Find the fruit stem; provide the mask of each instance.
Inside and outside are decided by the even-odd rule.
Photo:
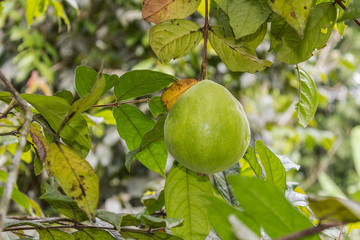
[[[198,81],[202,81],[204,75],[205,79],[207,78],[207,64],[206,60],[207,54],[207,49],[208,31],[209,27],[208,6],[208,0],[205,0],[205,23],[203,28],[204,30],[204,45],[203,54],[203,58],[201,66],[201,71],[199,76]]]

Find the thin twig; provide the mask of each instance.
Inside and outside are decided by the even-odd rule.
[[[0,124],[0,127],[9,128],[17,128],[20,126],[8,125],[4,124]]]
[[[342,225],[340,231],[339,236],[337,240],[341,240],[342,233],[343,231],[344,225]]]
[[[18,135],[18,131],[16,130],[8,132],[0,133],[0,136],[12,136],[10,135],[14,136],[17,136]]]
[[[303,237],[316,234],[321,232],[327,229],[334,227],[342,226],[347,223],[341,223],[338,222],[334,223],[324,224],[318,223],[320,224],[312,228],[307,229],[294,233],[275,239],[277,240],[290,240],[299,239]]]
[[[19,137],[19,142],[15,153],[12,162],[12,169],[8,175],[0,205],[0,233],[3,228],[4,219],[8,211],[10,200],[13,192],[14,186],[17,180],[19,168],[23,151],[27,142],[26,138],[29,132],[33,114],[29,107],[27,106],[27,102],[23,99],[13,86],[9,80],[5,77],[0,70],[0,78],[7,88],[11,93],[23,111],[24,117],[24,121],[22,125],[22,129],[21,133]]]
[[[126,104],[139,103],[146,102],[152,100],[149,98],[145,98],[143,99],[133,100],[121,102],[116,102],[108,104],[97,105],[93,105],[92,108],[103,107],[119,107],[119,105]]]
[[[43,229],[70,229],[68,228],[80,229],[91,228],[109,230],[116,230],[116,228],[114,227],[106,227],[87,225],[79,225],[71,224],[69,225],[61,225],[45,226],[42,228],[40,227],[26,226],[12,227],[3,229],[3,232],[10,231],[30,230]]]
[[[347,9],[345,5],[344,5],[342,0],[335,0],[335,1],[334,3],[338,5],[345,11]],[[360,21],[357,19],[351,19],[357,24],[360,28]]]
[[[203,78],[204,75],[205,79],[207,78],[207,63],[206,59],[207,55],[207,50],[208,32],[209,28],[208,11],[208,0],[205,0],[205,23],[203,28],[204,30],[204,42],[203,57],[201,67],[201,71],[199,76],[198,81],[201,81]]]
[[[12,98],[12,99],[9,104],[5,111],[4,112],[0,114],[0,119],[5,118],[10,112],[14,107],[15,106],[14,102],[15,104],[15,98]]]
[[[71,228],[79,230],[86,229],[96,229],[109,230],[113,230],[117,231],[118,230],[114,227],[109,227],[99,226],[80,224],[70,224],[66,225],[56,225],[39,227],[29,226],[21,226],[5,228],[2,232],[13,231],[31,230],[42,229],[67,229]],[[143,229],[137,229],[133,228],[121,227],[120,231],[131,232],[140,232],[151,233],[155,231],[162,231],[166,228]]]
[[[38,217],[24,216],[8,216],[7,219],[10,219],[22,221],[34,221],[40,223],[50,223],[63,221],[66,222],[73,222],[75,221],[71,219],[66,217],[56,217],[42,218]]]

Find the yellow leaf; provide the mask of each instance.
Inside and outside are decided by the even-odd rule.
[[[205,0],[202,0],[197,10],[204,18],[205,16]],[[208,12],[210,12],[210,4],[208,4]]]
[[[43,214],[40,207],[33,199],[29,198],[29,203],[31,207],[32,207],[34,211],[36,216],[41,217],[43,217]]]
[[[90,219],[95,220],[96,207],[98,202],[99,192],[99,184],[98,177],[88,162],[72,149],[64,145],[57,143],[51,143],[49,146],[46,161],[47,167],[59,181],[62,188],[67,195],[72,198],[83,211],[87,214]]]
[[[25,151],[27,152],[23,152],[21,156],[21,160],[22,160],[28,164],[31,163],[32,160],[31,155],[31,151]],[[9,152],[13,155],[15,155],[16,150],[18,145],[18,143],[13,143],[15,144],[10,144],[6,146],[6,150]]]
[[[311,215],[311,214],[307,207],[300,206],[296,206],[299,210],[305,214],[305,217],[306,215],[309,219]],[[294,192],[300,193],[306,195],[305,191],[301,188],[298,185],[294,190]]]
[[[188,89],[193,85],[197,83],[197,80],[195,79],[182,79],[179,81],[174,82],[166,91],[165,90],[161,96],[161,100],[167,108],[168,110],[169,111],[172,106],[181,95]]]
[[[240,161],[241,167],[240,171],[240,175],[250,177],[254,177],[255,174],[250,165],[248,161],[247,161],[243,158],[241,158]]]
[[[348,230],[347,234],[350,234],[351,231],[355,229],[360,229],[360,222],[354,222],[356,223],[352,223],[348,224]]]

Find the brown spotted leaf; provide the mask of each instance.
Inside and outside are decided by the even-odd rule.
[[[304,31],[309,15],[312,3],[312,0],[293,1],[283,0],[268,0],[268,3],[273,10],[275,12],[284,18],[287,23],[303,38]]]
[[[99,184],[98,177],[88,162],[72,149],[64,145],[55,143],[51,143],[49,146],[46,160],[46,164],[48,168],[59,181],[62,188],[67,195],[72,198],[83,211],[87,214],[90,219],[94,220],[95,217],[99,194]]]
[[[142,11],[142,15],[143,19],[149,22],[158,23],[166,20],[175,19],[179,19],[187,17],[196,11],[200,4],[201,0],[144,0]]]
[[[33,142],[36,146],[36,147],[41,161],[44,165],[47,154],[48,148],[48,143],[41,131],[37,129],[33,126],[31,126],[30,130],[30,134]]]
[[[172,106],[181,95],[188,89],[193,85],[197,83],[197,80],[195,79],[181,79],[181,80],[174,82],[167,90],[163,92],[161,96],[161,100],[167,108],[168,110],[169,111]]]

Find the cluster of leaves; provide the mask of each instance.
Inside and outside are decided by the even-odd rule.
[[[55,177],[65,195],[60,192],[57,184],[43,184],[43,198],[75,224],[70,226],[79,230],[71,233],[52,228],[59,225],[50,222],[44,224],[33,221],[6,220],[5,230],[12,231],[18,225],[31,225],[39,231],[40,238],[109,239],[136,238],[145,239],[205,239],[212,227],[222,239],[258,239],[267,235],[273,239],[312,227],[317,219],[333,221],[343,224],[360,220],[357,214],[359,207],[356,203],[335,199],[325,199],[309,198],[310,206],[305,202],[297,203],[299,199],[306,199],[306,195],[297,193],[286,182],[286,172],[295,167],[289,160],[280,158],[273,153],[258,139],[254,150],[251,146],[242,160],[230,170],[214,175],[214,187],[207,176],[201,176],[175,163],[167,176],[164,190],[143,200],[146,207],[141,213],[134,215],[96,211],[99,195],[99,183],[97,175],[85,158],[92,146],[85,112],[113,87],[116,102],[112,104],[114,117],[119,135],[126,143],[129,150],[126,166],[129,170],[134,157],[149,169],[165,177],[167,153],[163,137],[163,126],[167,110],[157,95],[147,102],[153,117],[146,116],[139,108],[129,104],[129,100],[157,92],[177,81],[176,77],[160,72],[145,70],[130,71],[121,76],[102,74],[84,66],[76,68],[75,85],[80,99],[75,101],[72,93],[63,91],[51,96],[28,94],[21,95],[34,109],[35,115],[28,140],[29,147],[37,156],[34,162],[35,174],[40,174],[44,166],[49,176]],[[311,7],[313,1],[283,9],[281,1],[257,1],[231,5],[233,1],[214,1],[220,6],[219,13],[224,19],[220,27],[212,26],[208,29],[210,43],[219,56],[231,71],[259,71],[271,65],[270,61],[258,59],[254,52],[265,36],[267,21],[271,21],[271,49],[277,53],[277,60],[292,64],[301,62],[309,58],[315,49],[323,47],[331,34],[336,18],[336,9],[332,3],[322,3]],[[164,5],[154,6],[154,1],[145,1],[143,12],[145,19],[157,23],[150,31],[150,45],[161,61],[165,61],[187,55],[201,40],[203,28],[193,22],[183,19],[195,11],[201,1],[169,1]],[[315,84],[306,72],[299,69],[300,89],[300,100],[298,105],[299,121],[305,127],[313,117],[317,102]],[[97,218],[111,225],[88,225],[79,223]],[[0,100],[8,104],[13,100],[9,92],[0,92]],[[165,206],[166,218],[153,217]],[[171,228],[174,235],[165,232]],[[298,197],[286,199],[284,195]],[[320,239],[315,235],[309,239]],[[133,225],[139,228],[126,228]],[[22,124],[19,118],[16,123]],[[293,205],[300,206],[297,210]]]
[[[209,42],[229,70],[254,73],[271,66],[271,62],[257,58],[255,50],[264,39],[267,29],[267,24],[271,23],[270,39],[271,43],[270,50],[276,54],[276,61],[294,64],[302,62],[310,58],[314,50],[323,48],[331,34],[337,19],[337,12],[336,7],[333,3],[320,1],[314,5],[312,0],[298,2],[261,0],[257,1],[236,1],[214,0],[212,8],[218,9],[218,23],[209,27]],[[201,1],[193,1],[189,3],[182,1],[165,1],[157,3],[150,1],[145,1],[143,7],[143,19],[158,24],[150,29],[150,45],[161,61],[169,61],[186,55],[199,44],[204,28],[189,20],[183,19],[196,11]]]

